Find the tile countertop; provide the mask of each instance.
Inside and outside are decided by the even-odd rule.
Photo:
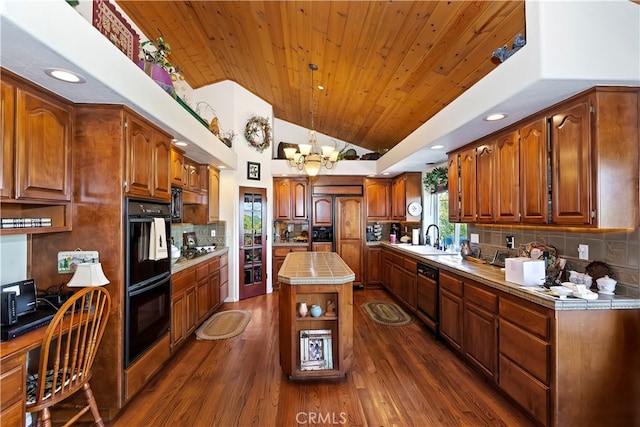
[[[222,248],[216,248],[213,252],[190,259],[182,258],[184,257],[178,258],[177,262],[171,267],[171,273],[174,274],[181,271],[198,264],[202,262],[221,255],[227,253],[229,249],[227,246]]]
[[[352,281],[356,278],[354,273],[336,252],[292,252],[287,255],[281,268],[278,273],[278,280],[289,285],[300,285],[344,284]]]
[[[275,242],[273,243],[273,247],[278,247],[282,246],[287,247],[307,247],[311,244],[308,242],[293,242],[295,241],[282,242],[278,241],[280,242]]]
[[[536,291],[533,287],[525,287],[505,281],[505,275],[504,270],[489,264],[480,264],[463,260],[460,255],[419,255],[398,245],[393,245],[388,242],[382,242],[383,246],[399,251],[404,255],[409,255],[420,261],[438,268],[476,281],[491,287],[522,298],[546,307],[558,310],[610,309],[640,309],[640,299],[621,295],[608,295],[598,294],[598,299],[591,300],[569,297],[562,299]]]

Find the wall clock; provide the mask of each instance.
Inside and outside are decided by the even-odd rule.
[[[408,213],[412,216],[418,216],[420,215],[422,211],[422,207],[419,203],[415,202],[413,202],[409,204],[407,209]]]

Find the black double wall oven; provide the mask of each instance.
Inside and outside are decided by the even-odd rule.
[[[125,369],[170,331],[171,313],[170,301],[171,297],[171,269],[169,257],[153,260],[148,256],[153,222],[164,223],[164,242],[158,242],[168,246],[167,239],[170,240],[171,208],[170,204],[130,199],[126,200],[125,271],[125,326],[124,365]]]

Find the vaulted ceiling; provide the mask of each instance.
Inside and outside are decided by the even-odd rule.
[[[524,1],[377,1],[121,1],[116,2],[150,39],[162,34],[172,50],[169,60],[180,69],[189,86],[196,88],[226,80],[235,82],[271,104],[275,117],[311,129],[312,86],[323,85],[325,90],[313,89],[315,124],[316,131],[373,151],[383,152],[390,149],[500,64],[492,55],[493,50],[506,45],[510,48],[515,35],[525,33]],[[309,63],[318,65],[313,83]]]

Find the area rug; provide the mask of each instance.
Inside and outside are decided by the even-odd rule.
[[[203,340],[219,340],[234,337],[242,333],[248,324],[251,318],[251,312],[242,310],[229,310],[217,313],[212,316],[201,325],[195,332],[197,338]]]
[[[364,310],[372,321],[376,323],[388,326],[405,326],[414,322],[414,318],[395,303],[387,301],[372,301],[361,304]]]

